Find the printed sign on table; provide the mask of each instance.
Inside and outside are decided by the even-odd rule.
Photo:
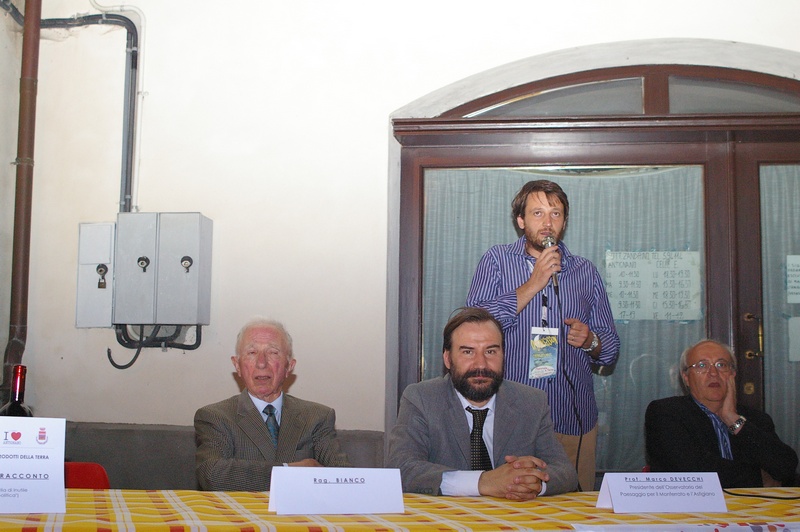
[[[377,514],[404,513],[404,503],[399,469],[384,468],[341,468],[319,467],[291,467],[276,467],[272,468],[269,511],[275,511],[280,515],[303,514],[307,515],[320,514]]]
[[[15,417],[0,417],[0,513],[66,513],[64,471],[65,419],[55,418]]]
[[[728,512],[727,507],[717,473],[699,472],[697,473],[608,473],[604,475],[596,507],[601,508],[612,508],[615,513],[687,513],[694,512],[707,513]]]

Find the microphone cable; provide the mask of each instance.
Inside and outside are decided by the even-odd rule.
[[[729,495],[739,497],[747,497],[768,499],[779,500],[800,500],[800,496],[786,496],[768,495],[752,493],[739,493],[730,491],[729,489],[723,488],[721,491]]]
[[[579,429],[579,436],[574,466],[577,474],[579,472],[579,466],[583,435],[584,433],[583,424],[578,407],[578,396],[576,387],[570,378],[566,370],[565,359],[562,357],[561,371],[572,392],[572,401],[573,413],[577,421]],[[559,337],[563,336],[562,329],[563,317],[563,310],[557,281],[553,280],[553,286],[556,297],[559,317],[562,319],[559,323],[558,331]],[[584,491],[579,480],[578,485],[578,492]],[[561,338],[559,338],[559,345],[561,345]]]

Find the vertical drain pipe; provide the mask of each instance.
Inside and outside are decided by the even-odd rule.
[[[41,9],[41,0],[26,0],[25,5],[20,90],[18,136],[18,144],[16,164],[16,186],[13,243],[11,301],[8,342],[4,355],[2,394],[4,402],[10,393],[11,372],[15,364],[21,363],[27,336],[28,286],[30,258],[31,217],[36,107],[40,35]]]

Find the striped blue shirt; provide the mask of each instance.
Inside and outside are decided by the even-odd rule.
[[[477,266],[466,301],[467,306],[485,308],[494,315],[503,326],[505,334],[505,378],[542,389],[547,393],[555,431],[562,434],[575,435],[589,432],[597,423],[598,411],[593,388],[592,365],[611,365],[617,360],[620,344],[603,280],[594,265],[585,258],[571,254],[562,241],[558,243],[562,258],[562,269],[558,276],[560,297],[556,297],[551,282],[517,315],[516,289],[530,277],[535,259],[525,251],[525,236],[511,244],[494,246],[485,253]],[[559,327],[559,367],[555,377],[544,379],[529,379],[529,370],[531,327],[541,327],[543,292],[548,300],[548,327]],[[576,318],[588,325],[601,341],[601,352],[597,361],[580,349],[566,344],[568,327],[562,323],[565,318]]]
[[[698,406],[708,417],[712,423],[717,437],[721,457],[728,460],[733,460],[728,427],[724,423],[718,415],[714,413],[692,396],[692,398]]]

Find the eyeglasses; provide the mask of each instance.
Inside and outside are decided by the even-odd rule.
[[[716,368],[719,373],[726,373],[732,370],[732,365],[729,361],[719,360],[712,364],[709,361],[703,360],[687,367],[687,369],[693,369],[696,374],[706,374],[710,369],[712,365]]]

